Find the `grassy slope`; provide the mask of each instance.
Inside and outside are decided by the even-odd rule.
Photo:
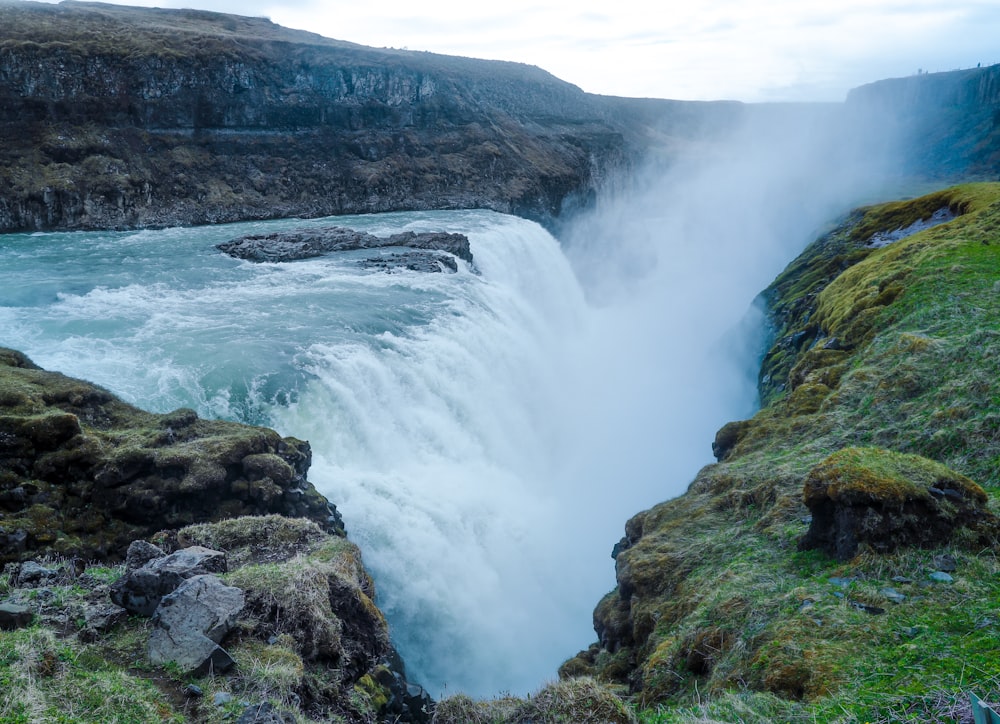
[[[763,365],[762,390],[766,405],[752,420],[730,426],[725,462],[703,468],[686,494],[634,517],[626,529],[631,546],[617,557],[619,588],[600,603],[594,617],[603,642],[564,665],[563,674],[590,673],[627,684],[638,694],[646,721],[840,721],[955,720],[965,690],[987,697],[1000,695],[1000,658],[995,655],[1000,626],[1000,570],[995,547],[966,547],[959,535],[948,548],[878,554],[863,547],[855,559],[840,564],[815,551],[798,552],[797,543],[807,528],[801,491],[808,472],[834,451],[853,446],[872,446],[929,457],[972,479],[987,491],[994,511],[1000,488],[1000,184],[975,184],[953,188],[920,199],[864,209],[805,251],[765,293],[775,314],[776,340]],[[908,226],[947,205],[961,217],[878,250],[865,246],[872,234]],[[960,563],[951,585],[930,582],[934,554],[953,553]],[[887,587],[907,596],[901,603],[892,603]],[[854,603],[886,609],[874,616]]]
[[[183,528],[178,535],[184,545],[209,545],[228,552],[230,571],[223,580],[244,590],[248,602],[224,645],[238,664],[227,674],[198,676],[182,673],[176,666],[151,666],[146,651],[152,624],[148,618],[132,615],[105,632],[87,632],[86,609],[108,604],[108,586],[121,576],[125,566],[89,566],[81,573],[40,588],[17,588],[9,572],[0,573],[0,599],[25,604],[36,613],[33,626],[15,631],[0,631],[0,722],[15,724],[65,723],[210,722],[235,721],[250,704],[268,701],[300,722],[374,722],[381,719],[376,711],[387,702],[388,691],[375,680],[380,668],[373,656],[388,649],[387,624],[372,602],[373,584],[361,564],[359,549],[346,539],[326,534],[310,521],[272,516],[241,518]],[[196,685],[204,693],[192,697],[187,686]],[[228,694],[232,699],[216,704],[217,693]]]

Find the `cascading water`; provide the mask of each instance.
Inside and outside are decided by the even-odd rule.
[[[409,673],[435,695],[458,691],[484,695],[528,692],[553,676],[559,663],[592,641],[591,609],[614,582],[610,550],[630,514],[680,493],[709,455],[717,427],[752,412],[754,351],[761,338],[760,318],[744,317],[752,299],[827,219],[878,187],[877,174],[852,168],[838,143],[816,144],[811,121],[790,134],[769,116],[765,130],[737,137],[729,152],[637,180],[630,195],[601,203],[564,230],[565,250],[537,224],[489,212],[427,212],[138,232],[11,235],[0,238],[0,343],[20,349],[46,368],[91,380],[150,410],[193,406],[202,414],[268,425],[313,443],[311,479],[342,511],[350,536],[361,546]],[[452,274],[369,272],[356,263],[370,251],[284,264],[241,263],[216,252],[215,244],[246,233],[334,223],[381,235],[409,229],[467,233],[477,265]]]
[[[569,424],[579,385],[590,314],[577,280],[554,238],[534,223],[489,212],[445,212],[340,218],[334,222],[379,234],[408,229],[458,230],[470,235],[476,268],[462,267],[458,274],[386,273],[363,270],[356,263],[363,252],[287,264],[250,264],[219,255],[213,244],[243,233],[326,221],[265,223],[141,232],[12,235],[0,238],[0,326],[5,344],[25,351],[41,365],[102,384],[128,400],[159,412],[190,405],[201,413],[268,425],[312,442],[316,459],[309,477],[340,509],[378,582],[380,601],[413,676],[436,694],[459,690],[484,694],[503,689],[526,692],[553,675],[560,661],[589,642],[591,605],[614,582],[608,551],[628,509],[612,501],[622,491],[591,489],[566,477],[578,424]],[[589,515],[609,504],[619,514]]]

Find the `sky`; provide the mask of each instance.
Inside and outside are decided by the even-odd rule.
[[[671,0],[658,3],[647,0],[509,0],[481,3],[464,0],[377,0],[135,0],[119,4],[167,7],[187,7],[268,17],[275,23],[361,44],[521,62],[536,65],[592,93],[687,100],[798,101],[841,101],[850,88],[884,78],[1000,63],[1000,1],[988,0]]]

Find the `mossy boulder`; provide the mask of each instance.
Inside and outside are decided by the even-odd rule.
[[[812,514],[811,526],[799,543],[800,549],[819,549],[840,560],[851,559],[862,544],[880,552],[888,552],[904,546],[931,547],[945,545],[964,532],[972,540],[989,543],[1000,531],[997,518],[987,509],[988,496],[982,488],[967,478],[932,460],[916,455],[902,454],[879,448],[850,447],[832,454],[810,471],[804,484],[803,499]]]
[[[350,721],[374,721],[382,715],[399,717],[398,721],[426,721],[423,711],[431,702],[421,688],[406,681],[404,667],[390,644],[387,621],[374,602],[375,585],[363,565],[359,548],[345,538],[330,535],[312,521],[272,515],[240,518],[186,527],[177,532],[178,546],[213,546],[226,551],[231,571],[223,576],[226,583],[243,591],[246,604],[238,624],[239,634],[231,652],[239,666],[241,650],[253,652],[253,656],[281,662],[282,685],[304,710],[340,711],[350,713]]]
[[[204,420],[188,408],[161,415],[145,412],[125,403],[99,386],[40,369],[20,352],[0,348],[0,514],[0,563],[46,554],[76,555],[94,559],[121,559],[130,542],[162,530],[221,518],[274,513],[312,519],[328,530],[342,529],[335,509],[306,478],[312,454],[307,442],[279,435],[272,430],[229,422]]]

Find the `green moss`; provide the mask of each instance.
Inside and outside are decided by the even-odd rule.
[[[377,682],[369,673],[360,678],[354,687],[355,691],[365,700],[365,708],[376,714],[383,711],[389,700],[391,693]]]
[[[955,491],[963,497],[984,504],[988,497],[982,488],[969,479],[932,460],[917,455],[903,454],[879,448],[852,448],[836,451],[812,470],[806,479],[804,495],[807,504],[817,495],[836,501],[875,500],[899,504],[909,500],[932,500],[930,488]]]

